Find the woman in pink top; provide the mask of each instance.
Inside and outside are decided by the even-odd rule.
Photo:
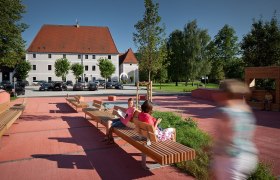
[[[158,125],[161,121],[160,117],[159,119],[154,118],[151,114],[152,114],[153,106],[151,102],[147,100],[142,104],[141,108],[142,112],[138,115],[138,119],[143,122],[153,125],[155,127],[156,131],[155,133],[158,139],[158,141],[173,140],[175,141],[175,129],[173,128],[169,128],[162,130],[161,131],[158,127]]]
[[[109,141],[109,143],[114,143],[114,140],[112,135],[112,131],[113,127],[125,127],[129,121],[133,118],[133,115],[135,111],[134,103],[132,98],[129,98],[128,101],[128,107],[125,113],[125,117],[119,116],[119,118],[114,120],[113,121],[109,129],[108,138],[105,139]]]

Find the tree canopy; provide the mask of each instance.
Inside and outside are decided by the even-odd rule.
[[[70,66],[70,62],[65,58],[59,58],[61,59],[57,59],[55,62],[55,75],[58,77],[62,77],[62,81],[65,81],[66,80],[66,76],[69,72]]]
[[[1,23],[0,30],[0,65],[10,67],[15,67],[16,64],[20,61],[21,61],[21,57],[25,55],[24,45],[24,41],[22,38],[21,34],[27,27],[27,25],[23,23],[19,23],[22,18],[22,13],[26,12],[25,11],[25,7],[22,4],[21,0],[1,0],[0,3],[0,25]]]
[[[19,80],[25,80],[28,76],[29,71],[31,70],[31,66],[30,62],[22,60],[23,61],[21,61],[17,64],[15,68],[15,72],[14,77],[15,77]]]
[[[244,37],[242,43],[241,42],[241,47],[243,51],[243,58],[246,66],[261,66],[280,65],[280,28],[277,21],[276,17],[274,17],[269,21],[265,22],[261,19],[257,21],[254,20],[251,31]]]
[[[114,65],[109,59],[104,59],[102,58],[98,60],[98,64],[100,71],[102,77],[105,78],[105,82],[109,77],[111,77],[113,73],[114,73],[116,69]]]
[[[157,72],[162,66],[164,58],[166,55],[166,50],[165,45],[166,45],[164,37],[164,27],[160,25],[161,18],[158,14],[159,3],[154,4],[152,0],[144,0],[145,8],[145,12],[142,20],[138,21],[134,26],[137,32],[133,34],[133,39],[135,43],[138,48],[138,51],[141,55],[141,61],[139,62],[139,66],[140,70],[142,69],[146,69],[148,73],[148,80],[151,81],[151,74]]]
[[[75,63],[71,65],[71,69],[73,74],[74,74],[76,81],[77,81],[79,77],[83,74],[84,70],[84,68],[82,64],[78,63]]]

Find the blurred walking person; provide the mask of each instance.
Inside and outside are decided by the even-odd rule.
[[[212,172],[214,173],[215,179],[220,180],[231,179],[240,180],[246,179],[256,169],[258,161],[258,151],[253,141],[255,126],[255,118],[250,107],[246,103],[243,99],[244,95],[250,94],[249,87],[245,83],[232,79],[221,81],[220,88],[221,92],[218,102],[221,107],[219,117],[216,125],[217,131],[217,135],[213,151],[214,154],[212,164]]]

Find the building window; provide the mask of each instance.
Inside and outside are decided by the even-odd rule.
[[[48,54],[48,58],[51,58],[51,54]]]
[[[36,54],[33,54],[33,58],[36,58]]]
[[[85,77],[85,82],[88,82],[88,77]]]
[[[96,70],[96,66],[92,66],[92,71],[95,71]]]
[[[78,55],[78,59],[81,59],[81,55]]]
[[[85,55],[85,59],[88,59],[88,55]]]
[[[111,59],[111,55],[108,55],[108,59]]]
[[[52,70],[52,65],[48,65],[48,70]]]
[[[51,82],[52,81],[52,77],[48,77],[48,82]]]
[[[92,55],[92,59],[95,59],[97,57],[94,55]]]
[[[33,65],[33,70],[36,70],[36,65]]]
[[[92,81],[95,81],[96,79],[96,77],[92,77]]]
[[[132,66],[132,64],[129,65]]]
[[[66,54],[63,54],[63,58],[66,58]]]
[[[36,81],[36,77],[33,77],[33,82]]]
[[[88,66],[86,64],[85,69],[85,71],[88,71]]]

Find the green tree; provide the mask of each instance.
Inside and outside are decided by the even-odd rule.
[[[25,7],[22,5],[21,0],[1,0],[0,3],[0,25],[1,23],[0,30],[0,65],[10,67],[15,67],[16,64],[20,61],[21,61],[21,57],[25,55],[24,45],[24,41],[22,38],[21,34],[27,27],[27,25],[23,23],[20,23],[21,18],[22,20],[22,15],[25,11]]]
[[[112,75],[115,71],[116,69],[114,65],[110,60],[101,58],[101,59],[98,60],[98,64],[101,74],[102,77],[105,78],[105,86],[104,86],[106,89],[106,82],[108,78],[112,76]]]
[[[15,72],[14,77],[15,77],[19,80],[25,80],[28,76],[29,71],[31,70],[31,66],[30,62],[23,60],[21,61],[17,64],[15,68]]]
[[[280,28],[277,22],[277,20],[275,16],[269,21],[265,22],[261,19],[257,21],[254,20],[251,31],[243,38],[243,40],[241,44],[241,48],[243,51],[243,57],[245,64],[245,66],[253,66],[251,67],[263,66],[280,65]]]
[[[238,37],[234,34],[236,34],[234,29],[228,25],[226,24],[218,33],[215,37],[214,42],[216,48],[215,57],[214,61],[220,61],[214,63],[223,69],[223,73],[226,78],[239,78],[240,80],[242,74],[239,74],[233,73],[233,68],[238,68],[234,70],[241,71],[243,70],[241,59],[237,58],[240,53],[240,48],[238,42]]]
[[[184,48],[184,44],[183,42],[184,36],[183,32],[179,30],[174,30],[170,35],[167,44],[167,61],[169,62],[168,71],[168,75],[172,81],[176,83],[176,86],[178,86],[178,82],[183,80],[184,78],[185,80],[185,73],[186,71],[184,67],[184,59],[183,54]]]
[[[210,73],[211,65],[208,61],[207,47],[209,43],[210,39],[210,37],[207,32],[207,30],[203,30],[197,27],[196,19],[187,24],[184,29],[184,46],[183,57],[185,62],[186,76],[186,85],[189,80],[193,83],[195,79],[199,77],[204,76]]]
[[[55,75],[58,77],[62,77],[62,81],[65,81],[66,80],[66,76],[69,72],[70,66],[70,62],[65,58],[59,58],[61,59],[57,59],[55,62]]]
[[[159,3],[154,4],[152,0],[144,0],[145,8],[145,12],[142,20],[138,21],[134,26],[137,32],[133,34],[133,39],[135,43],[138,48],[138,53],[140,53],[142,58],[139,64],[140,71],[142,69],[146,69],[148,73],[148,81],[150,82],[152,73],[156,73],[162,66],[164,54],[163,56],[162,53],[166,53],[163,47],[165,42],[164,38],[164,28],[159,25],[161,18],[158,14]],[[146,71],[141,71],[144,72]]]
[[[76,81],[77,82],[79,77],[84,73],[84,70],[83,65],[82,65],[79,63],[75,63],[71,65],[71,69],[73,74],[74,74]]]

